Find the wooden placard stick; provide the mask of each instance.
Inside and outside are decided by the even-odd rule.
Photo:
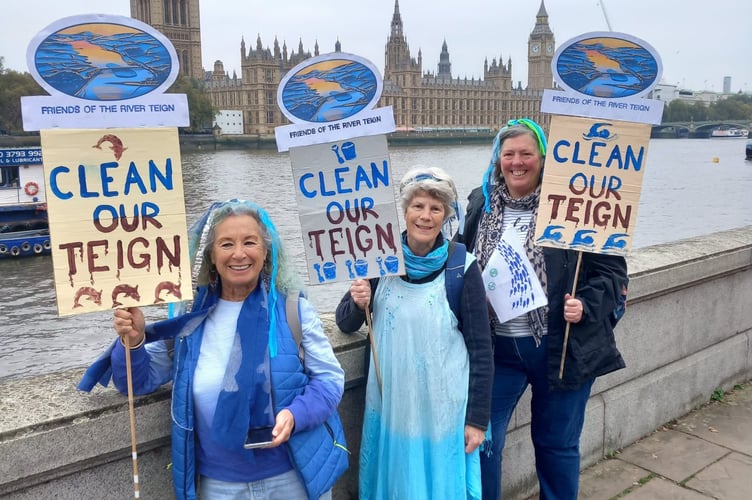
[[[123,336],[125,350],[126,370],[130,425],[132,459],[133,469],[134,499],[140,498],[140,493],[138,469],[136,431],[134,405],[130,348],[130,336],[127,334]]]
[[[560,381],[563,377],[563,374],[569,334],[570,326],[570,322],[566,322],[560,365],[559,377]],[[582,251],[578,251],[578,256],[572,289],[571,295],[573,299],[575,296],[577,286],[578,278],[581,266],[582,256]]]
[[[377,381],[380,395],[382,392],[382,384],[379,365],[378,357],[373,333],[371,316],[369,304],[367,304],[365,309],[366,315],[366,320],[368,331],[368,336],[370,343],[371,349]]]

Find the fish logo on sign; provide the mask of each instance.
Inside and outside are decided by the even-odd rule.
[[[613,125],[611,123],[601,122],[593,124],[587,133],[582,134],[584,140],[590,141],[594,139],[602,140],[611,141],[617,138],[619,136],[617,134],[613,134],[609,129],[605,128]]]
[[[630,35],[612,32],[591,32],[576,37],[559,47],[552,61],[552,69],[556,81],[565,89],[591,97],[616,99],[620,98],[644,96],[658,84],[662,69],[661,61],[656,50],[646,42]]]
[[[324,123],[348,119],[374,107],[381,95],[383,82],[378,71],[370,61],[352,54],[338,53],[334,59],[329,53],[306,60],[288,72],[278,86],[278,103],[282,112],[292,123]]]
[[[27,52],[27,63],[35,80],[51,95],[62,93],[71,97],[93,101],[115,101],[139,98],[154,92],[162,93],[174,82],[178,75],[177,53],[168,39],[152,27],[142,22],[128,17],[104,15],[89,15],[70,17],[58,20],[32,40]]]

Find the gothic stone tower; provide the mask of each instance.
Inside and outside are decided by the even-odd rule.
[[[422,56],[419,50],[417,60],[411,57],[408,43],[403,33],[403,25],[400,13],[398,0],[395,0],[395,4],[391,26],[391,30],[385,49],[385,59],[384,80],[389,82],[394,85],[401,87],[415,87],[420,84],[422,68]]]
[[[534,28],[529,37],[528,46],[528,82],[527,86],[528,90],[541,90],[553,87],[553,77],[551,67],[551,63],[555,50],[555,43],[554,36],[548,24],[548,15],[545,8],[544,1],[542,0],[539,10],[536,17],[536,23]]]
[[[200,80],[204,79],[201,51],[199,0],[130,0],[131,17],[146,23],[158,30],[170,40],[176,50],[180,63],[180,76],[188,75]]]

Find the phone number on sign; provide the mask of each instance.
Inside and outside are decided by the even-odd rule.
[[[10,165],[33,164],[42,164],[42,153],[41,148],[16,148],[14,149],[0,149],[0,165]]]

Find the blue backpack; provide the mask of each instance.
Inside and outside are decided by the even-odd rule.
[[[464,244],[458,242],[450,241],[449,244],[447,261],[445,271],[445,281],[446,293],[449,304],[452,311],[458,320],[458,326],[460,331],[462,331],[461,303],[466,256],[466,248]]]

